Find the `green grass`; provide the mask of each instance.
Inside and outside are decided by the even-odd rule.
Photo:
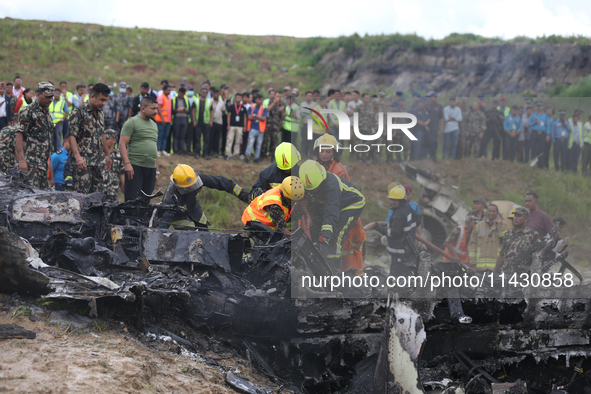
[[[71,91],[79,81],[86,84],[100,82],[111,84],[123,80],[137,88],[141,82],[148,81],[158,90],[160,80],[165,78],[177,85],[181,79],[198,86],[208,78],[214,87],[228,82],[231,92],[254,89],[279,88],[286,85],[297,86],[302,90],[320,88],[325,75],[315,67],[325,54],[337,52],[342,49],[346,55],[361,54],[363,63],[378,60],[388,48],[417,49],[458,45],[472,45],[498,43],[559,44],[579,45],[585,51],[591,44],[591,39],[583,36],[546,36],[534,38],[518,37],[511,40],[468,34],[453,33],[441,39],[429,39],[413,34],[366,35],[362,37],[356,33],[350,36],[297,38],[280,36],[262,36],[228,35],[204,32],[127,28],[89,24],[24,20],[5,18],[0,25],[0,40],[4,44],[0,56],[0,80],[12,80],[16,74],[23,76],[25,86],[33,87],[35,82],[45,79],[57,83],[62,80],[67,80]],[[589,96],[578,91],[558,86],[560,94],[568,90],[567,95]],[[530,48],[514,56],[529,56]],[[581,88],[589,92],[589,82]]]
[[[170,31],[150,29],[132,29],[86,24],[21,20],[6,18],[0,24],[0,39],[4,42],[0,57],[3,66],[0,72],[0,80],[12,80],[17,73],[23,77],[26,87],[41,79],[48,79],[56,83],[62,80],[68,80],[71,91],[77,83],[103,82],[109,84],[123,80],[136,87],[145,80],[157,85],[161,79],[166,78],[177,84],[180,79],[197,85],[209,78],[214,87],[226,82],[236,89],[275,87],[289,85],[306,87],[306,77],[282,72],[281,68],[288,69],[298,62],[298,54],[294,47],[299,39],[288,37],[264,37],[228,35],[200,32]],[[262,69],[266,69],[264,79],[274,81],[268,84],[256,80]]]

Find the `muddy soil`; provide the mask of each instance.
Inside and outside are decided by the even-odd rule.
[[[194,353],[182,351],[179,346],[170,341],[153,340],[117,321],[105,319],[92,321],[85,327],[77,328],[72,324],[52,322],[51,311],[36,306],[28,300],[0,294],[0,324],[16,324],[36,333],[36,339],[0,339],[0,392],[13,393],[199,393],[208,394],[235,393],[225,382],[225,372],[230,370],[248,380],[274,388],[273,384],[263,378],[237,354],[223,349],[217,349],[219,353],[208,351]]]

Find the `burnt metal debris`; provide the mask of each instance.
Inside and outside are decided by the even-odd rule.
[[[21,173],[0,176],[0,287],[2,291],[88,301],[92,316],[96,316],[102,299],[139,303],[141,310],[174,315],[196,330],[236,339],[235,343],[271,379],[291,392],[320,393],[519,393],[583,393],[591,390],[591,302],[586,296],[577,299],[533,298],[525,292],[489,298],[443,290],[434,297],[424,294],[405,301],[385,292],[365,293],[356,298],[306,298],[307,288],[292,298],[292,272],[300,271],[318,275],[331,274],[328,266],[311,245],[304,233],[296,230],[291,240],[278,237],[249,237],[248,232],[218,233],[203,231],[181,231],[157,228],[162,212],[179,208],[150,203],[152,195],[121,204],[103,202],[100,194],[86,196],[68,192],[43,192],[24,186]],[[564,253],[548,259],[546,243],[529,252],[530,269],[546,270],[549,265],[566,262]],[[429,255],[423,251],[416,259],[416,272],[423,274],[438,270],[453,271],[461,266],[433,264]],[[266,388],[255,386],[230,373],[226,381],[241,392],[273,392]],[[367,273],[386,276],[382,268],[368,266]],[[588,285],[580,285],[581,294],[590,294]],[[188,342],[177,335],[178,343]]]

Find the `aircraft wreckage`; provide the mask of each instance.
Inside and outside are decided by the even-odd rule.
[[[568,299],[558,288],[548,292],[547,298],[523,289],[511,292],[477,288],[415,289],[407,298],[376,288],[360,290],[352,295],[338,290],[302,288],[296,284],[302,274],[324,276],[332,273],[303,231],[295,231],[290,240],[271,232],[261,238],[258,228],[250,232],[179,231],[158,228],[157,223],[162,212],[179,208],[150,203],[151,196],[120,204],[104,203],[101,194],[86,195],[70,192],[44,192],[27,187],[20,172],[0,177],[0,287],[1,291],[88,301],[95,317],[103,299],[137,302],[159,314],[173,314],[194,329],[237,338],[258,363],[263,373],[293,392],[324,393],[591,393],[591,306],[589,285],[580,284],[578,273],[566,261],[566,251],[548,257],[548,243],[540,242],[524,256],[525,268],[540,273],[555,269],[577,273]],[[466,273],[458,263],[432,263],[431,255],[424,251],[416,255],[415,273],[424,277],[441,273]],[[236,375],[228,378],[245,392],[272,392],[247,387]],[[366,267],[367,275],[386,277],[383,268]]]

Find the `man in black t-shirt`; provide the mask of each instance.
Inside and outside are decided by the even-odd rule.
[[[242,141],[242,136],[247,124],[247,112],[246,108],[242,103],[242,95],[238,92],[234,98],[234,104],[227,105],[228,116],[227,114],[228,129],[225,150],[225,159],[227,160],[231,157],[238,156],[240,153],[240,145]],[[232,153],[232,145],[234,145],[233,156]]]

